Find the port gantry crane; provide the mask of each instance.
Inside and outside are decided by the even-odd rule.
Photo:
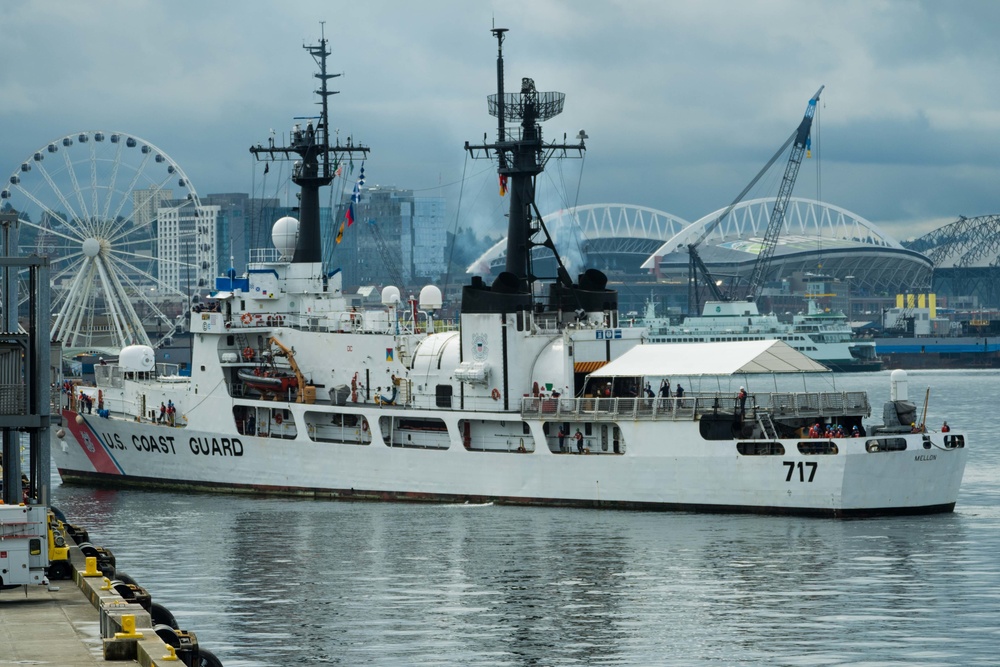
[[[707,225],[697,239],[686,246],[689,256],[689,315],[698,315],[700,310],[698,277],[708,286],[712,299],[718,301],[734,301],[736,290],[735,285],[725,295],[699,255],[697,248],[719,225],[771,167],[791,144],[792,148],[778,194],[762,242],[762,247],[755,261],[751,276],[743,293],[743,298],[755,301],[759,297],[771,263],[786,211],[804,154],[810,149],[810,131],[818,100],[825,86],[821,86],[809,101],[803,118],[798,127],[734,201],[713,221]]]

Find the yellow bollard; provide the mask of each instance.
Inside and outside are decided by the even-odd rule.
[[[86,557],[85,564],[86,562],[85,571],[81,574],[85,577],[90,577],[103,576],[102,572],[98,570],[96,564],[97,560],[96,557]]]
[[[100,590],[106,591],[111,590],[111,581],[108,577],[104,577],[104,581],[102,587],[101,585]]]
[[[179,661],[174,647],[166,644],[166,648],[169,654],[161,657],[161,661]]]
[[[123,614],[121,618],[122,628],[122,632],[115,632],[115,639],[137,639],[143,637],[143,633],[136,632],[135,625],[135,616],[132,614]]]

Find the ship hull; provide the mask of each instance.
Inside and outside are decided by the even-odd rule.
[[[317,443],[304,436],[286,439],[204,431],[65,412],[65,437],[54,442],[53,455],[64,482],[112,487],[246,493],[365,500],[444,502],[472,502],[671,511],[730,512],[838,517],[944,513],[953,510],[965,465],[965,448],[945,449],[936,442],[932,453],[921,446],[921,435],[907,436],[907,451],[868,453],[863,438],[838,438],[836,456],[799,455],[794,441],[783,442],[786,454],[778,456],[741,456],[734,441],[702,441],[693,423],[679,422],[653,429],[620,423],[629,446],[621,455],[560,453],[541,443],[524,451],[471,451],[447,433],[438,434],[440,447],[414,448],[386,446],[377,435],[367,444]],[[377,414],[370,422],[378,429]]]
[[[845,360],[829,359],[815,359],[825,365],[833,372],[844,373],[876,372],[882,370],[884,365],[882,359],[867,360],[849,359]]]

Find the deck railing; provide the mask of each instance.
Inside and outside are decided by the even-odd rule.
[[[698,415],[722,412],[733,413],[737,408],[737,399],[731,395],[711,394],[689,394],[682,397],[598,398],[550,398],[524,397],[520,405],[523,418],[541,418],[554,421],[586,419],[591,421],[616,420],[692,420]],[[821,393],[804,392],[796,393],[751,394],[746,404],[747,413],[754,410],[763,411],[776,418],[808,418],[832,416],[870,416],[870,407],[866,392],[827,392]]]

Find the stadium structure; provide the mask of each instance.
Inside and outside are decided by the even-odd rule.
[[[804,275],[821,274],[842,285],[835,306],[848,311],[854,299],[855,311],[863,311],[867,300],[889,299],[899,292],[927,291],[932,287],[933,261],[915,248],[907,248],[861,216],[826,202],[791,197],[767,273],[763,299],[779,300],[784,296],[792,297]],[[642,312],[643,305],[651,298],[677,312],[686,312],[688,304],[689,262],[688,249],[723,212],[724,208],[691,222],[663,211],[620,204],[594,204],[559,211],[542,218],[563,254],[571,275],[584,266],[600,268],[619,292],[620,310]],[[734,292],[750,278],[774,204],[774,198],[748,200],[737,205],[701,242],[697,251],[723,293]],[[489,249],[469,268],[469,272],[496,276],[504,267],[503,241]],[[556,271],[548,249],[535,247],[535,271],[542,276]],[[762,310],[771,308],[774,304],[761,303]]]
[[[933,290],[937,293],[951,296],[953,305],[971,309],[980,308],[994,309],[1000,307],[1000,215],[993,214],[969,218],[962,215],[956,220],[912,241],[906,241],[902,244],[909,249],[924,254],[933,262],[934,268]]]

